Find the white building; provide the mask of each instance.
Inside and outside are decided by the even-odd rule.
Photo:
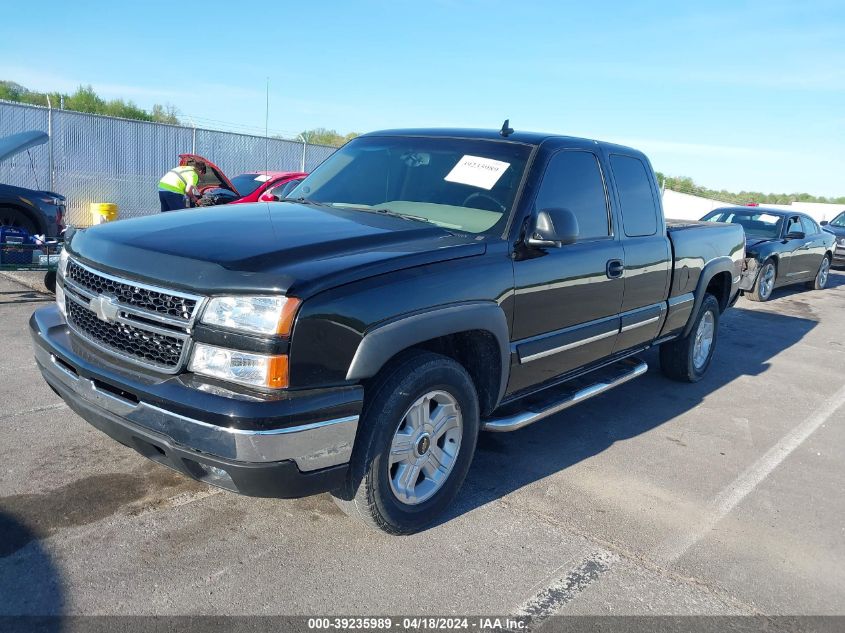
[[[713,209],[725,206],[735,206],[734,203],[725,202],[678,192],[666,189],[663,194],[663,206],[666,217],[671,219],[690,220],[699,219]],[[845,204],[836,204],[801,202],[794,202],[789,205],[765,204],[760,205],[769,208],[800,211],[805,213],[818,221],[830,220],[845,210]]]

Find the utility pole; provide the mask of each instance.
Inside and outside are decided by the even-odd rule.
[[[269,170],[269,88],[270,84],[269,77],[266,78],[266,93],[265,116],[265,172]]]
[[[49,93],[47,93],[48,111],[48,153],[49,185],[50,191],[55,191],[54,162],[53,122],[53,109]]]
[[[303,146],[300,167],[300,171],[304,173],[305,172],[306,158],[307,139],[304,132],[298,135],[298,140],[301,140]]]

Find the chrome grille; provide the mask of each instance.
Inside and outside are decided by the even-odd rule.
[[[168,370],[178,369],[187,340],[148,331],[139,327],[120,322],[108,323],[100,320],[94,312],[74,301],[69,301],[66,306],[68,321],[75,330],[83,332],[85,337],[91,339],[112,351],[125,357]]]
[[[202,297],[152,286],[139,282],[119,278],[96,271],[71,259],[68,263],[65,277],[60,282],[64,288],[66,313],[68,325],[75,334],[103,350],[132,362],[168,373],[177,373],[184,365],[190,346],[191,327],[203,301]]]
[[[73,260],[69,260],[67,268],[67,278],[96,294],[105,294],[115,298],[118,302],[132,306],[137,308],[180,319],[187,322],[191,319],[198,304],[198,299],[181,294],[159,290],[155,290],[143,285],[132,284],[92,270],[79,264]]]

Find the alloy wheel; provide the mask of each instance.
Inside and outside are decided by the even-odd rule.
[[[764,268],[761,273],[760,286],[760,296],[765,299],[769,297],[773,291],[775,278],[775,269],[773,264],[769,263]]]
[[[701,370],[705,365],[710,354],[713,343],[715,332],[715,318],[712,312],[708,310],[703,316],[699,323],[695,336],[693,351],[693,364],[696,370]]]
[[[392,440],[387,468],[392,492],[399,501],[409,505],[416,505],[432,497],[446,482],[457,460],[463,433],[463,420],[459,405],[451,394],[440,390],[429,392],[416,400],[407,410],[399,424]]]
[[[822,261],[817,277],[817,285],[819,288],[823,288],[826,286],[829,276],[830,265],[830,261],[826,256]]]

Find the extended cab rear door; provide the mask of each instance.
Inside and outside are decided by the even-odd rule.
[[[514,255],[515,299],[513,323],[513,337],[517,359],[512,368],[508,392],[521,391],[549,381],[560,375],[607,357],[614,349],[619,329],[619,315],[623,290],[622,270],[623,250],[611,217],[610,198],[603,166],[596,148],[560,148],[549,155],[530,212],[551,208],[567,208],[578,218],[580,232],[577,242],[557,248],[521,247]]]
[[[624,253],[624,287],[621,311],[621,331],[614,351],[619,352],[648,343],[657,337],[666,315],[666,300],[671,282],[672,254],[655,178],[648,160],[637,152],[626,153],[614,150],[609,153],[608,160],[612,174],[619,217],[621,221],[622,245]]]

